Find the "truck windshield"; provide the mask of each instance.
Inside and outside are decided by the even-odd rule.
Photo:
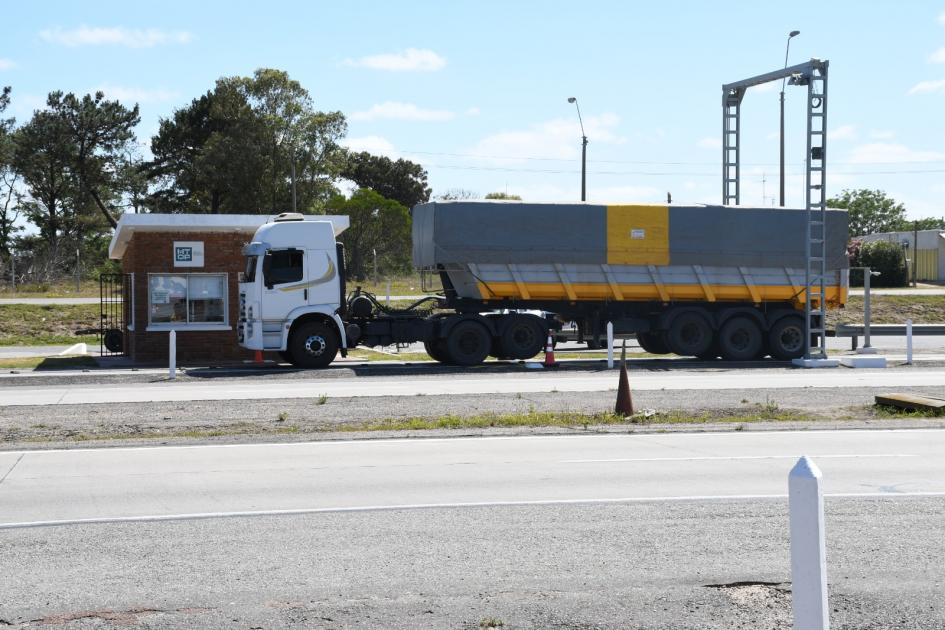
[[[248,283],[255,282],[255,277],[256,267],[258,256],[246,256],[246,264],[244,276],[244,281]]]

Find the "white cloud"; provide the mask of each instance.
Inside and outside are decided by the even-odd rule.
[[[855,126],[851,125],[843,125],[832,130],[828,130],[828,140],[851,140],[857,137]]]
[[[366,111],[352,113],[349,117],[350,120],[359,121],[369,121],[381,119],[415,121],[445,121],[454,119],[455,115],[452,111],[441,110],[421,109],[416,104],[395,102],[387,102],[380,104],[376,104]]]
[[[752,86],[751,89],[753,92],[760,93],[764,93],[777,91],[780,84],[776,81],[771,81],[756,86]]]
[[[105,94],[107,98],[120,101],[127,103],[150,103],[171,101],[179,97],[179,93],[173,91],[161,89],[156,89],[152,90],[134,87],[128,87],[112,85],[101,85],[92,91],[101,91]]]
[[[722,145],[721,139],[713,137],[703,137],[697,143],[698,148],[710,149],[721,149]]]
[[[468,152],[485,159],[507,163],[526,157],[536,156],[555,159],[575,159],[580,155],[581,137],[581,129],[578,120],[560,118],[530,125],[528,129],[523,130],[499,132],[482,139]],[[620,144],[627,142],[625,138],[616,134],[614,130],[619,125],[619,117],[611,112],[596,116],[591,116],[584,119],[586,135],[590,144]]]
[[[341,141],[342,145],[355,152],[365,151],[375,155],[381,155],[392,158],[398,157],[397,152],[392,143],[383,137],[372,135],[355,138],[347,138]]]
[[[941,12],[943,13],[940,13],[937,19],[938,23],[944,25],[945,25],[945,12]]]
[[[342,65],[389,71],[434,71],[442,69],[446,64],[446,59],[431,50],[409,48],[400,52],[366,56],[358,59],[346,59]]]
[[[945,160],[945,154],[934,151],[923,151],[913,150],[903,145],[888,143],[870,143],[854,147],[847,162],[861,164],[878,163],[882,164],[891,163],[927,162]]]
[[[14,68],[16,65],[12,60],[5,58],[0,58],[0,70],[6,70]]]
[[[928,60],[931,63],[945,63],[945,47],[941,47],[931,54]]]
[[[909,90],[907,94],[924,94],[945,91],[945,79],[935,80],[922,81],[918,83]]]
[[[892,130],[871,130],[869,134],[870,138],[878,140],[888,140],[894,138],[895,134]]]
[[[464,112],[468,116],[478,116],[480,113],[480,108],[478,107],[472,106],[474,107],[470,107]]]
[[[42,30],[39,35],[44,41],[72,47],[87,45],[119,45],[134,48],[146,48],[166,44],[186,44],[192,40],[192,35],[185,31],[167,31],[152,28],[146,29],[130,29],[122,27],[91,27],[83,25],[73,29],[64,29],[60,27]]]

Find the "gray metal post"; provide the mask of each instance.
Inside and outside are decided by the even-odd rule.
[[[12,283],[12,287],[14,294],[16,291],[16,282],[15,259],[15,253],[11,248],[11,263]]]
[[[76,250],[76,270],[75,274],[76,290],[77,295],[80,291],[81,274],[80,267],[80,250],[78,247]]]
[[[586,149],[588,141],[586,136],[582,136],[582,172],[581,195],[581,201],[586,201]]]

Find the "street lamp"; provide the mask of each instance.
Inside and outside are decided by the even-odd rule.
[[[784,116],[785,77],[782,80],[782,88],[780,94],[780,206],[784,208],[785,202],[785,147]],[[801,33],[797,30],[794,30],[789,33],[786,46],[785,59],[784,67],[787,68],[789,48],[791,39]]]
[[[576,106],[582,133],[582,169],[581,192],[581,200],[586,202],[586,149],[588,142],[584,129],[579,106],[575,97],[569,97],[567,102],[572,103]]]

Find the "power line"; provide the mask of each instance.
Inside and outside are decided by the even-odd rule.
[[[576,162],[580,158],[554,158],[534,156],[502,156],[466,153],[440,152],[429,151],[399,150],[403,154],[484,159],[561,162]],[[718,165],[718,161],[664,161],[614,160],[588,160],[588,163],[609,164],[629,164],[671,166],[679,166]],[[831,164],[838,165],[885,165],[908,164],[945,164],[945,159],[938,160],[912,160],[861,162],[840,162],[832,161]],[[742,162],[748,166],[775,166],[780,163],[756,162]]]
[[[579,174],[581,169],[549,169],[488,166],[428,164],[424,166],[429,169],[437,168],[441,169],[496,172],[536,173],[547,174]],[[601,170],[599,171],[588,171],[588,174],[616,176],[628,175],[647,176],[699,177],[719,177],[719,172],[678,172],[631,170]],[[854,171],[850,170],[832,171],[830,175],[892,175],[915,174],[932,174],[945,173],[945,168],[941,169],[919,169]],[[787,173],[791,176],[797,176],[804,175],[801,171]]]

